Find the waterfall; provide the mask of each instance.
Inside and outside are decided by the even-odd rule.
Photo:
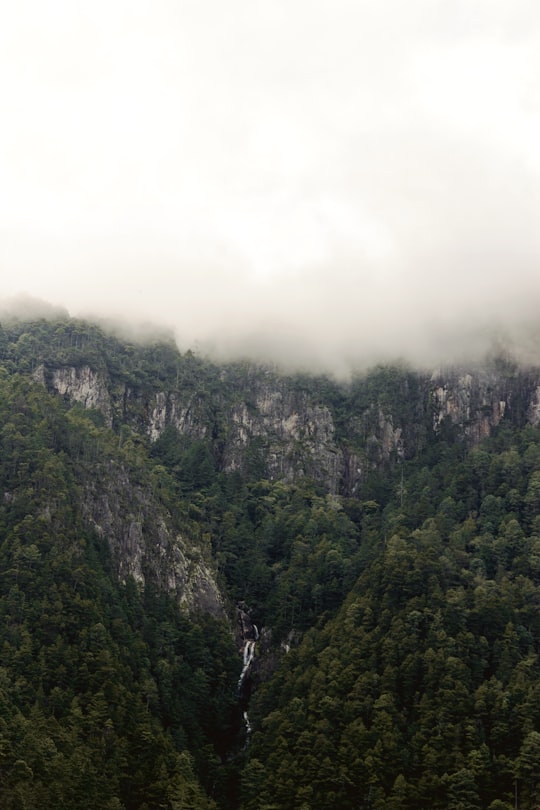
[[[237,694],[239,703],[239,707],[242,712],[245,730],[245,748],[249,745],[250,738],[252,730],[247,711],[249,701],[251,686],[249,679],[250,670],[255,656],[255,647],[260,635],[258,628],[251,620],[248,610],[244,602],[238,605],[238,614],[239,634],[241,641],[240,653],[242,656],[242,669],[237,686]]]
[[[239,695],[241,695],[242,687],[254,657],[255,647],[255,640],[247,640],[244,642],[243,653],[243,668],[238,683],[238,687],[237,687]]]
[[[243,668],[238,682],[237,691],[241,704],[247,705],[248,697],[243,694],[243,688],[244,682],[247,676],[254,657],[255,647],[255,639],[251,640],[246,640],[244,643],[243,654]],[[249,745],[251,733],[251,726],[248,715],[247,710],[243,710],[243,717],[246,734],[245,748]]]
[[[245,725],[246,733],[246,748],[249,743],[249,741],[252,729],[251,726],[247,712],[244,712],[243,715]]]

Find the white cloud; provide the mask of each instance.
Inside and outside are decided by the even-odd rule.
[[[83,3],[71,0],[22,0],[1,12],[0,32],[0,296],[26,291],[79,311],[151,318],[174,325],[183,342],[211,342],[223,351],[257,346],[293,360],[342,367],[345,359],[402,353],[423,357],[468,343],[474,326],[484,333],[492,322],[512,329],[535,312],[540,296],[540,11],[534,0],[410,0],[296,0],[291,1],[144,0]]]

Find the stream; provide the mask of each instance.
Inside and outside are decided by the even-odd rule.
[[[248,745],[251,733],[251,727],[247,710],[251,691],[250,674],[251,667],[255,656],[255,651],[256,643],[259,638],[259,632],[257,627],[251,620],[248,613],[238,606],[238,621],[240,628],[240,635],[241,641],[240,654],[242,655],[243,665],[241,673],[238,681],[237,692],[240,708],[242,712],[246,733],[246,746]]]

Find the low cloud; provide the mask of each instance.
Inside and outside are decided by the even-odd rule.
[[[484,353],[496,339],[510,345],[522,356],[540,362],[536,323],[540,304],[540,95],[540,10],[529,0],[400,1],[350,3],[346,0],[248,5],[236,0],[226,10],[214,0],[190,4],[140,2],[128,28],[129,4],[110,5],[98,0],[84,12],[63,0],[60,32],[34,0],[22,0],[0,35],[0,76],[6,76],[4,125],[0,134],[0,170],[0,296],[28,293],[80,315],[172,329],[181,348],[195,348],[222,359],[250,356],[286,366],[340,374],[387,359],[429,365]]]

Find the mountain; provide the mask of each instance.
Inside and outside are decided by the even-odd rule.
[[[4,319],[0,331],[0,594],[2,661],[0,672],[0,798],[2,807],[207,808],[481,808],[503,810],[518,800],[522,810],[535,807],[540,786],[540,564],[540,368],[522,367],[502,352],[472,366],[420,371],[398,365],[377,367],[346,382],[303,374],[290,375],[246,361],[219,365],[189,352],[182,354],[168,338],[142,344],[117,337],[95,325],[61,316],[56,321]]]

